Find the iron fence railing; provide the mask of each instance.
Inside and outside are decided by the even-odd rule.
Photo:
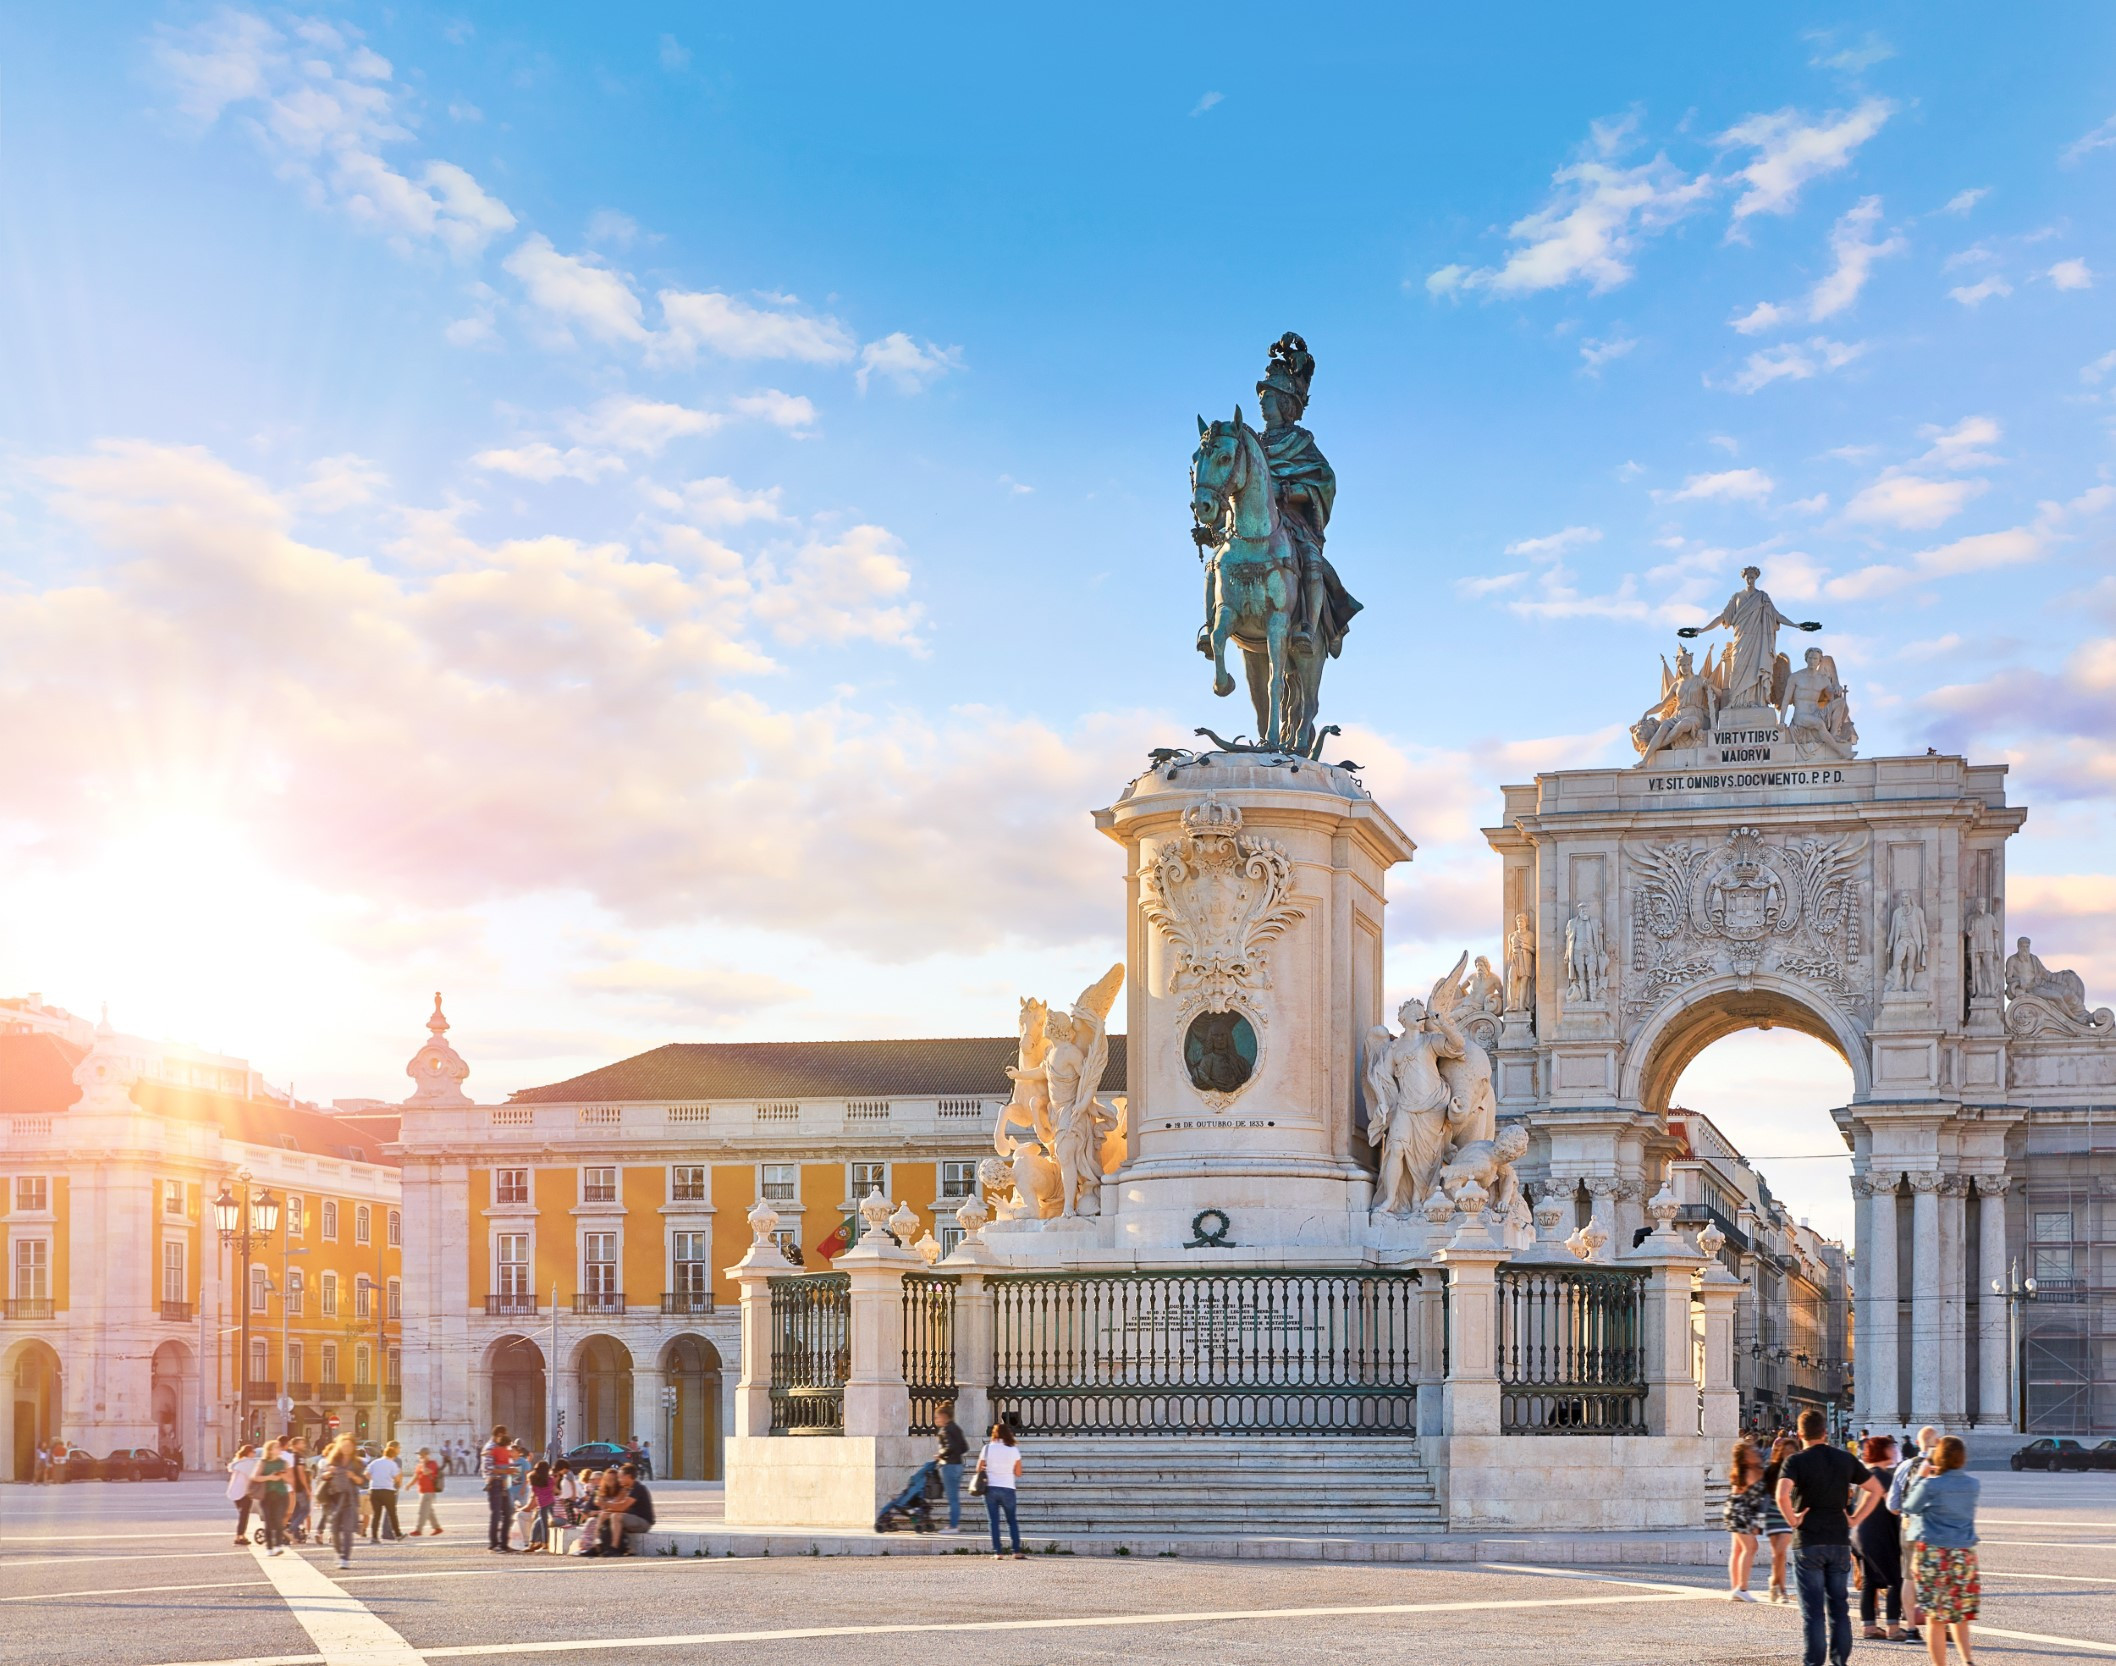
[[[910,1401],[908,1432],[915,1435],[936,1433],[938,1408],[952,1406],[957,1394],[954,1345],[954,1322],[958,1277],[931,1273],[905,1275],[902,1296],[904,1329],[903,1370]]]
[[[1416,1431],[1416,1392],[1426,1367],[1420,1356],[1417,1271],[1261,1271],[1002,1275],[989,1280],[994,1302],[995,1346],[992,1395],[995,1414],[1036,1433],[1243,1433],[1296,1431],[1321,1435]]]
[[[771,1316],[771,1430],[772,1434],[839,1433],[843,1426],[844,1385],[849,1374],[849,1275],[834,1273],[777,1276],[768,1281]]]
[[[1512,1435],[1639,1434],[1646,1433],[1643,1334],[1644,1273],[1624,1268],[1501,1268],[1497,1269],[1498,1367],[1501,1386],[1501,1431]]]
[[[677,1316],[709,1316],[715,1314],[715,1297],[711,1291],[664,1292],[661,1299],[661,1314]]]

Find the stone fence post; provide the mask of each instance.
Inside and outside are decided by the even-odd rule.
[[[890,1205],[876,1191],[859,1210],[867,1226],[856,1245],[836,1258],[835,1267],[849,1277],[849,1372],[844,1388],[843,1431],[845,1436],[905,1437],[910,1414],[908,1389],[903,1372],[903,1277],[925,1268],[920,1258],[889,1237]]]
[[[740,1261],[726,1272],[739,1291],[739,1376],[735,1392],[732,1433],[736,1437],[763,1437],[771,1433],[772,1333],[769,1279],[794,1271],[772,1236],[780,1218],[767,1202],[759,1202],[746,1217],[753,1231],[753,1241]]]
[[[1656,1227],[1643,1241],[1617,1258],[1620,1265],[1646,1272],[1642,1344],[1647,1395],[1645,1419],[1648,1434],[1656,1436],[1693,1436],[1700,1435],[1698,1385],[1695,1372],[1691,1297],[1696,1274],[1704,1258],[1671,1225],[1681,1205],[1665,1187],[1646,1207]]]
[[[1460,1212],[1456,1233],[1434,1258],[1447,1277],[1447,1373],[1442,1405],[1444,1432],[1451,1437],[1500,1434],[1500,1391],[1498,1379],[1496,1269],[1510,1254],[1493,1236],[1486,1225],[1484,1189],[1471,1180],[1456,1196]]]
[[[1698,1296],[1703,1306],[1704,1372],[1700,1385],[1702,1433],[1709,1438],[1730,1443],[1739,1430],[1739,1393],[1734,1380],[1734,1344],[1735,1308],[1744,1286],[1741,1279],[1725,1267],[1717,1254],[1726,1237],[1715,1224],[1708,1224],[1696,1241],[1707,1258],[1699,1278]]]
[[[993,1293],[987,1281],[992,1271],[1004,1267],[981,1236],[989,1214],[981,1195],[975,1195],[957,1211],[956,1218],[966,1235],[936,1269],[958,1275],[953,1324],[954,1372],[956,1386],[955,1419],[974,1448],[980,1444],[994,1417],[990,1396],[996,1341]]]

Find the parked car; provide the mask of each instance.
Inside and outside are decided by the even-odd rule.
[[[2116,1471],[2116,1439],[2107,1439],[2086,1450],[2086,1468],[2101,1471]]]
[[[584,1468],[601,1469],[632,1460],[623,1444],[608,1442],[589,1442],[571,1449],[564,1454],[565,1460],[577,1470]]]
[[[2082,1470],[2090,1467],[2087,1451],[2077,1440],[2046,1437],[2034,1441],[2014,1452],[2009,1459],[2009,1465],[2014,1471],[2029,1470],[2059,1471],[2064,1470]]]
[[[101,1462],[101,1478],[108,1481],[180,1480],[182,1471],[180,1460],[152,1449],[134,1448],[115,1451]]]
[[[61,1479],[67,1482],[77,1482],[99,1479],[101,1475],[101,1464],[92,1454],[83,1448],[75,1447],[68,1451],[62,1467]]]

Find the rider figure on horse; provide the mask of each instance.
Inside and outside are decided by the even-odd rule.
[[[1334,472],[1309,431],[1298,424],[1308,404],[1315,362],[1302,337],[1290,331],[1272,346],[1266,376],[1256,384],[1263,427],[1261,438],[1280,515],[1299,556],[1300,598],[1292,642],[1303,651],[1318,645],[1337,658],[1351,619],[1362,607],[1344,589],[1323,551],[1336,486]],[[1199,651],[1209,657],[1213,604],[1208,583],[1207,619],[1198,639]]]

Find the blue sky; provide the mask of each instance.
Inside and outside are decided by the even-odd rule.
[[[1330,553],[1365,604],[1324,704],[1422,854],[1396,885],[1391,975],[1405,989],[1496,932],[1495,867],[1478,837],[1502,782],[1558,765],[1621,762],[1675,626],[1712,613],[1752,559],[1778,599],[1824,620],[1869,754],[1936,744],[2008,761],[2033,818],[2014,850],[2013,919],[2108,993],[2116,619],[2111,557],[2116,18],[2097,7],[1527,10],[950,8],[18,8],[1,25],[0,715],[20,754],[0,784],[0,983],[245,1052],[308,1091],[387,1094],[433,987],[448,988],[477,1089],[493,1094],[672,1037],[1004,1030],[1016,994],[1084,985],[1120,942],[1116,851],[1087,826],[1153,745],[1246,726],[1189,649],[1199,599],[1184,480],[1195,416],[1249,406],[1269,341],[1297,328],[1320,361],[1309,422],[1340,476]],[[1808,1106],[1780,1149],[1816,1150],[1837,1069],[1774,1038],[1716,1049],[1692,1074],[1769,1150],[1773,1106]]]

